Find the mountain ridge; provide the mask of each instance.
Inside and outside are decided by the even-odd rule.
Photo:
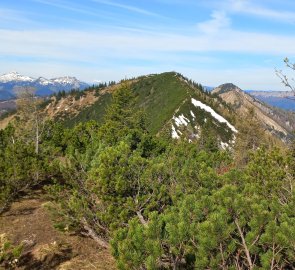
[[[136,109],[143,110],[147,118],[147,128],[153,134],[170,134],[169,136],[175,138],[185,137],[188,140],[195,140],[202,136],[208,136],[204,134],[208,132],[217,136],[219,145],[228,146],[234,141],[235,137],[234,132],[234,114],[229,112],[229,108],[219,99],[213,98],[201,85],[194,82],[175,72],[167,72],[159,74],[154,74],[143,76],[123,82],[129,84],[136,97]],[[58,119],[62,119],[67,126],[72,126],[78,123],[93,119],[102,124],[106,106],[111,103],[111,94],[121,85],[120,83],[103,89],[96,89],[84,91],[84,94],[77,99],[69,96],[59,100],[55,100],[47,106],[47,110]]]
[[[112,101],[112,93],[123,84],[128,84],[136,97],[136,109],[144,111],[147,121],[147,129],[153,134],[166,134],[175,139],[184,138],[190,141],[210,136],[216,137],[220,147],[224,148],[231,147],[234,143],[238,129],[236,125],[243,119],[251,106],[257,111],[260,116],[261,125],[272,135],[285,141],[290,137],[291,130],[295,124],[295,119],[288,123],[288,116],[283,112],[277,111],[248,95],[235,85],[230,83],[224,84],[210,92],[203,86],[190,80],[177,72],[167,72],[159,74],[151,74],[127,80],[123,80],[117,84],[94,86],[82,91],[75,91],[65,95],[54,95],[44,108],[50,118],[63,122],[65,126],[72,127],[81,122],[95,120],[99,125],[103,123],[107,107]]]
[[[148,119],[148,129],[155,134],[159,134],[168,131],[171,136],[176,139],[183,137],[189,140],[194,140],[204,135],[204,131],[217,135],[220,145],[228,146],[233,144],[235,139],[235,134],[238,130],[235,126],[238,119],[243,119],[244,115],[241,111],[248,112],[244,104],[250,104],[255,103],[255,108],[260,116],[262,127],[265,120],[267,123],[267,129],[269,133],[286,141],[289,137],[295,121],[288,123],[284,112],[274,110],[272,107],[265,105],[247,94],[237,86],[230,83],[224,84],[213,92],[208,92],[205,88],[180,74],[175,72],[167,72],[159,74],[153,74],[139,77],[128,81],[137,98],[137,105],[138,109],[143,109]],[[87,91],[86,95],[78,100],[71,98],[61,99],[58,103],[49,105],[50,109],[58,119],[60,116],[69,126],[92,119],[102,123],[105,110],[105,106],[111,102],[111,97],[112,93],[120,84],[110,87],[96,92]],[[236,94],[236,102],[229,102],[222,97],[222,95],[231,95],[233,90]],[[218,95],[218,91],[223,93]],[[276,117],[282,120],[279,121]]]

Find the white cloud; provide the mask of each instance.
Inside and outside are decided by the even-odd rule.
[[[221,30],[226,29],[230,26],[230,19],[226,14],[224,11],[213,11],[211,15],[212,18],[210,20],[203,22],[197,24],[197,28],[202,32],[207,33],[215,33]]]
[[[229,28],[226,22],[216,24],[220,29],[212,35],[210,31],[200,33],[196,31],[190,34],[168,34],[159,30],[157,32],[137,30],[119,29],[112,28],[101,30],[78,31],[61,29],[57,30],[8,30],[0,29],[0,58],[4,57],[10,60],[0,67],[0,73],[4,73],[10,70],[16,70],[26,75],[34,76],[55,77],[63,75],[71,75],[90,82],[97,78],[103,81],[115,80],[145,74],[173,70],[181,72],[187,76],[207,85],[217,85],[232,80],[242,88],[271,89],[277,90],[283,88],[274,73],[273,66],[269,69],[258,69],[238,70],[234,68],[230,70],[214,69],[214,57],[209,57],[210,52],[226,52],[258,54],[268,54],[267,57],[276,56],[282,57],[295,55],[295,36],[236,31]],[[201,67],[204,62],[208,68],[208,60],[212,67],[209,71]],[[26,56],[28,60],[20,62],[17,58]],[[27,70],[36,73],[27,75]],[[204,52],[208,56],[201,56]]]
[[[96,61],[100,57],[106,58],[131,59],[144,59],[148,60],[153,59],[153,54],[157,57],[165,57],[170,53],[179,53],[194,52],[198,53],[215,51],[216,52],[262,53],[273,55],[288,55],[290,56],[295,54],[295,36],[269,34],[235,31],[228,29],[219,32],[212,36],[207,34],[200,35],[196,33],[191,35],[141,32],[127,31],[83,31],[55,30],[26,30],[22,31],[14,30],[0,30],[0,51],[1,55],[10,56],[23,56],[57,58],[64,60]]]

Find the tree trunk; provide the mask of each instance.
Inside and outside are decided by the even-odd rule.
[[[38,156],[39,152],[39,135],[38,124],[36,130],[36,135],[35,148],[35,152]]]
[[[85,234],[90,237],[97,243],[102,247],[106,249],[110,247],[109,246],[108,242],[98,236],[88,223],[86,219],[84,218],[82,218],[81,222],[83,226],[87,233]]]

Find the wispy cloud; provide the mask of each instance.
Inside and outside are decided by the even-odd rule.
[[[290,23],[295,23],[295,12],[286,11],[275,9],[267,8],[252,1],[248,0],[229,0],[227,5],[228,9],[234,12],[252,15],[269,19],[274,20]]]
[[[0,18],[1,22],[9,22],[24,23],[31,23],[32,21],[22,12],[18,10],[2,8],[0,8]],[[1,23],[0,24],[1,26]]]
[[[165,16],[160,15],[160,14],[149,11],[148,10],[139,8],[135,6],[128,5],[115,2],[106,0],[91,0],[94,2],[110,6],[115,7],[116,7],[130,11],[144,15],[150,16],[161,17],[163,18]]]
[[[31,76],[58,76],[62,74],[70,74],[90,82],[95,79],[104,80],[117,80],[129,76],[133,76],[170,70],[175,70],[183,73],[204,84],[217,85],[228,81],[235,82],[244,88],[259,88],[259,83],[263,82],[261,89],[265,88],[267,81],[270,89],[280,89],[280,84],[276,84],[276,78],[272,68],[262,69],[258,67],[240,70],[234,68],[230,69],[221,69],[215,68],[214,56],[202,59],[206,54],[210,56],[210,52],[228,52],[260,54],[281,55],[282,51],[287,55],[295,55],[295,49],[293,45],[295,41],[295,37],[264,34],[248,33],[230,30],[226,30],[226,36],[223,31],[215,35],[207,34],[191,36],[187,35],[143,32],[139,35],[132,31],[120,29],[116,31],[89,31],[47,30],[32,31],[0,30],[0,54],[12,59],[8,61],[2,72],[15,69],[26,74],[28,69],[35,73]],[[20,65],[17,59],[25,55],[34,59]],[[145,65],[143,61],[148,61],[152,65]]]
[[[198,53],[209,52],[264,53],[262,54],[280,55],[284,52],[287,55],[295,55],[295,37],[293,36],[244,32],[230,30],[222,31],[213,36],[205,34],[192,36],[180,34],[150,33],[144,31],[139,34],[136,32],[125,30],[115,30],[111,31],[106,30],[80,31],[58,30],[22,31],[0,30],[0,52],[4,55],[17,55],[40,56],[54,57],[62,59],[74,59],[88,61],[96,61],[100,59],[145,59],[147,60],[159,57],[164,61],[168,53],[176,55],[180,53],[189,53],[194,52]]]
[[[197,28],[202,32],[207,33],[215,33],[221,30],[226,29],[230,26],[230,19],[226,14],[224,11],[213,11],[211,15],[211,19],[207,21],[202,22],[197,24]]]
[[[274,0],[257,1],[253,0],[197,0],[149,0],[148,5],[141,5],[144,1],[133,1],[115,0],[89,0],[85,1],[55,0],[30,0],[30,5],[22,3],[17,11],[11,1],[11,9],[4,8],[10,4],[0,5],[0,71],[4,73],[11,68],[26,73],[26,69],[38,73],[31,75],[56,76],[63,74],[72,74],[86,80],[111,80],[120,78],[170,70],[179,71],[203,83],[207,81],[218,84],[233,78],[257,84],[278,79],[274,76],[272,63],[264,63],[263,59],[273,59],[277,63],[286,55],[290,57],[295,56],[295,37],[292,33],[295,19],[292,7],[288,9],[281,5],[281,10],[275,9],[279,4]],[[259,28],[255,24],[258,20],[249,21],[255,17],[261,18]],[[160,14],[166,6],[165,14],[170,14],[167,19]],[[281,22],[285,22],[286,31],[280,31]],[[261,77],[259,73],[261,66],[267,67]],[[196,18],[203,18],[198,24],[194,23]],[[256,67],[239,71],[241,67]],[[267,29],[270,22],[274,29]],[[237,66],[227,70],[232,64]]]
[[[32,0],[35,2],[46,5],[54,7],[61,9],[67,10],[73,12],[83,14],[98,17],[110,18],[107,16],[103,16],[100,11],[100,13],[87,9],[85,9],[85,6],[78,6],[80,7],[73,6],[71,2],[58,2],[43,0]]]

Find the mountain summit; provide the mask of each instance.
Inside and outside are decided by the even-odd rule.
[[[290,115],[282,111],[268,105],[262,102],[241,90],[240,88],[231,83],[227,83],[219,86],[212,90],[212,94],[215,94],[228,104],[242,117],[246,116],[250,111],[253,111],[263,127],[271,134],[273,134],[280,138],[287,141],[295,127],[295,119]]]
[[[14,87],[32,87],[36,88],[36,94],[42,96],[50,95],[56,92],[63,91],[69,91],[72,89],[80,89],[82,90],[90,86],[86,83],[78,80],[77,78],[68,76],[60,77],[51,79],[47,79],[43,77],[34,78],[27,76],[22,75],[14,71],[9,73],[1,75],[0,78],[0,100],[8,99],[14,97]]]
[[[212,93],[219,94],[228,93],[226,92],[235,91],[242,92],[242,90],[238,87],[232,83],[227,83],[223,84],[219,86],[214,89],[213,89]]]

